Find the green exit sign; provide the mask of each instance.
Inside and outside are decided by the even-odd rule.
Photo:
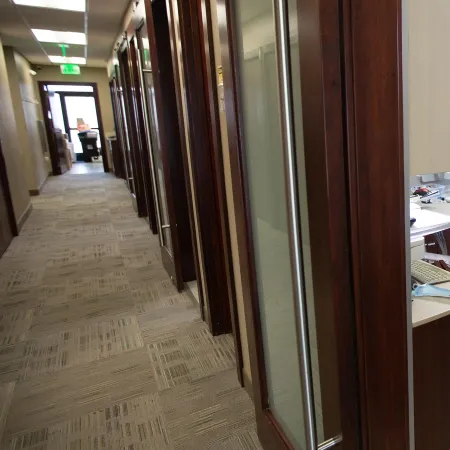
[[[81,70],[79,65],[71,64],[62,64],[61,67],[61,73],[65,75],[79,75],[81,74]]]

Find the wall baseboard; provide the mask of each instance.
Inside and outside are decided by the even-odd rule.
[[[47,182],[48,180],[48,176],[47,176],[44,181],[43,181],[38,189],[34,189],[30,190],[29,191],[30,196],[39,196],[41,193],[43,188]]]
[[[22,215],[17,224],[18,231],[20,232],[22,228],[32,211],[33,207],[31,201],[25,211]]]
[[[243,370],[243,374],[244,388],[254,403],[254,398],[252,382],[249,376],[246,372],[247,371]]]

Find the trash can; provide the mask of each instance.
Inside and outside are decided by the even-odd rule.
[[[83,158],[84,162],[92,162],[92,158],[98,158],[99,154],[99,149],[98,151],[97,143],[98,133],[94,131],[83,131],[78,134],[78,136],[82,145],[83,151]]]

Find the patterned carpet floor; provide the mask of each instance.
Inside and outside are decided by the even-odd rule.
[[[146,450],[261,449],[256,434],[253,404],[237,380],[232,336],[212,337],[200,316],[198,306],[189,295],[175,289],[161,263],[158,238],[152,235],[145,220],[137,218],[123,182],[107,174],[62,175],[49,180],[42,195],[33,199],[33,211],[19,236],[0,260],[0,448],[4,450]]]

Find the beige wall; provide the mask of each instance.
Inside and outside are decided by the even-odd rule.
[[[34,81],[30,71],[30,64],[24,57],[16,52],[10,47],[5,47],[5,58],[7,67],[9,82],[19,139],[23,163],[23,170],[27,181],[28,189],[35,191],[40,189],[48,177],[48,164],[45,158],[48,159],[48,155],[44,155],[44,150],[41,143],[37,121],[39,117],[39,104],[37,101],[34,86]]]
[[[13,106],[8,77],[5,58],[2,44],[0,39],[0,138],[4,155],[12,199],[16,222],[20,223],[30,204],[30,198],[28,188],[23,170],[23,163]]]
[[[406,76],[408,83],[405,87],[409,104],[405,112],[405,119],[409,119],[410,157],[410,174],[414,175],[450,171],[450,128],[449,124],[450,110],[450,91],[448,81],[448,73],[450,69],[450,59],[448,51],[448,43],[450,35],[450,8],[447,0],[436,0],[431,5],[426,2],[413,1],[409,0],[407,7],[408,14],[406,32],[408,36],[409,49],[404,56],[408,68]]]
[[[243,370],[247,379],[251,380],[251,374],[249,354],[247,333],[245,317],[243,291],[240,270],[239,254],[233,195],[233,189],[231,177],[230,157],[229,153],[227,129],[226,116],[222,108],[220,108],[220,121],[224,169],[227,201],[231,242],[233,265],[239,324],[243,357]],[[217,7],[216,0],[211,0],[212,19],[214,43],[214,49],[216,64],[216,68],[222,65],[219,32],[217,21]],[[223,102],[219,99],[220,107]],[[219,97],[221,92],[219,87]]]
[[[36,82],[36,90],[38,81],[76,82],[81,83],[97,83],[101,113],[105,135],[115,134],[114,129],[114,122],[109,85],[109,80],[106,68],[93,68],[81,67],[81,76],[74,76],[62,75],[59,66],[41,66],[43,67],[34,78]],[[42,108],[40,113],[42,115]]]

